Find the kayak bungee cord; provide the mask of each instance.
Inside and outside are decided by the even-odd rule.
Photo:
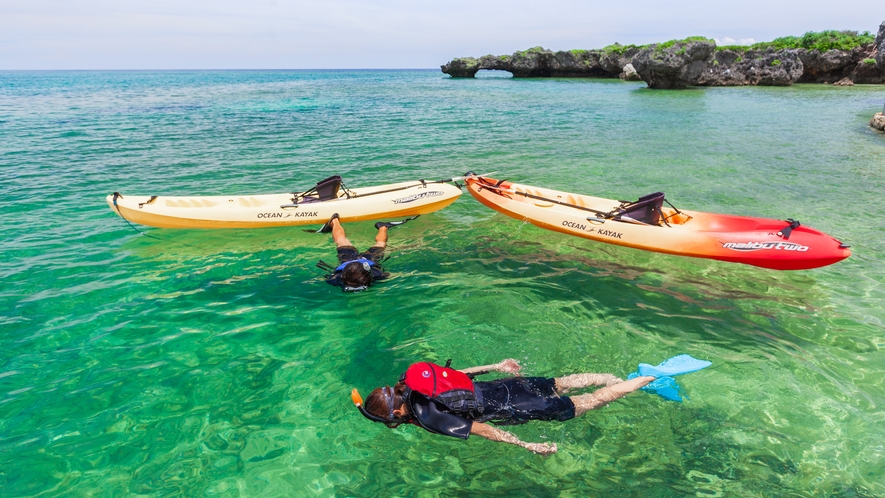
[[[456,183],[457,180],[463,180],[465,177],[456,177],[448,179],[443,179],[435,181],[418,180],[418,183],[411,185],[404,186],[396,188],[363,194],[354,194],[352,198],[359,198],[402,190],[403,190],[419,186],[425,187],[428,185],[450,183]]]
[[[632,203],[625,201],[620,201],[621,205],[608,212],[598,210],[553,199],[499,186],[507,180],[500,180],[495,185],[479,175],[472,175],[481,182],[479,189],[494,190],[522,196],[541,201],[550,202],[563,206],[588,211],[596,215],[598,218],[587,218],[587,221],[594,222],[609,220],[642,225],[660,226],[661,225],[652,224],[630,218],[618,218],[619,215],[613,211],[629,208]],[[665,198],[664,201],[676,212],[668,216],[663,216],[661,219],[665,225],[670,226],[667,220],[678,214],[685,214]],[[692,216],[687,215],[689,220]]]
[[[483,188],[496,191],[519,195],[530,198],[590,212],[596,214],[598,218],[587,218],[587,221],[594,222],[602,222],[609,220],[643,225],[660,226],[629,218],[619,218],[617,214],[613,212],[616,210],[623,210],[629,207],[629,203],[625,201],[621,201],[621,206],[617,207],[612,211],[608,212],[599,211],[594,209],[540,196],[512,189],[505,188],[500,186],[505,180],[500,180],[497,184],[493,184],[481,176],[474,175],[481,183],[479,190]],[[668,227],[672,226],[666,221],[673,216],[683,213],[671,203],[665,199],[663,199],[669,206],[675,210],[675,214],[668,216],[663,216],[661,220]]]
[[[485,178],[477,176],[482,183],[480,189],[485,188],[488,190],[495,190],[523,196],[534,199],[553,203],[573,208],[590,212],[604,217],[603,219],[609,218],[611,217],[610,213],[599,211],[594,209],[576,205],[527,193],[494,185],[486,182]]]
[[[390,189],[362,194],[347,195],[347,199],[360,198],[386,193],[409,189],[411,188],[420,186],[425,187],[428,185],[439,184],[452,183],[460,188],[463,187],[456,182],[465,179],[472,175],[455,177],[433,181],[418,180],[418,183]],[[488,173],[486,175],[494,174],[494,172]]]
[[[423,180],[419,180],[419,183],[386,190],[379,191],[362,194],[357,194],[343,186],[343,181],[342,185],[345,191],[345,198],[342,200],[347,200],[366,197],[381,194],[404,190],[419,186],[427,187],[426,185],[447,183],[453,179],[442,180],[427,182]],[[298,207],[299,203],[294,201],[297,199],[302,199],[312,191],[310,190],[299,193],[293,193],[293,203],[289,204],[280,205],[280,208],[287,208]],[[319,202],[324,202],[341,200],[341,197],[331,199],[327,199]],[[460,188],[461,186],[455,183]]]

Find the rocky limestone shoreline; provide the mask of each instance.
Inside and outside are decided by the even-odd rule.
[[[616,78],[623,72],[623,68],[632,61],[633,57],[639,52],[639,48],[629,48],[621,52],[617,50],[606,51],[602,50],[578,50],[554,52],[538,47],[518,52],[511,55],[496,56],[490,55],[483,56],[477,59],[470,57],[455,59],[441,67],[443,73],[456,77],[474,77],[479,70],[499,70],[508,71],[518,78],[543,77],[611,77]]]
[[[556,77],[590,77],[640,79],[646,82],[649,88],[666,89],[693,86],[739,86],[743,85],[788,86],[796,83],[885,84],[885,22],[883,22],[873,43],[847,50],[776,49],[772,48],[758,50],[723,47],[717,48],[712,40],[698,37],[642,47],[614,45],[600,50],[551,51],[538,47],[508,55],[457,58],[441,66],[442,72],[456,78],[473,78],[479,70],[501,70],[510,72],[515,78]]]

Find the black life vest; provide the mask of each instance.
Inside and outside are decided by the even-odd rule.
[[[482,413],[482,408],[481,394],[476,390],[473,382],[469,376],[457,370],[427,362],[412,364],[401,377],[400,381],[406,385],[407,391],[404,395],[404,399],[408,399],[414,394],[419,394],[442,405],[453,413]]]

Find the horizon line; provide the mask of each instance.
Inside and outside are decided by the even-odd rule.
[[[410,71],[439,70],[439,68],[432,67],[426,68],[412,68],[405,67],[401,68],[139,68],[135,69],[131,68],[126,69],[96,68],[58,68],[48,69],[44,68],[40,69],[8,69],[0,68],[0,72],[23,72],[80,71],[84,72],[91,71],[118,71],[122,72],[127,71]]]

